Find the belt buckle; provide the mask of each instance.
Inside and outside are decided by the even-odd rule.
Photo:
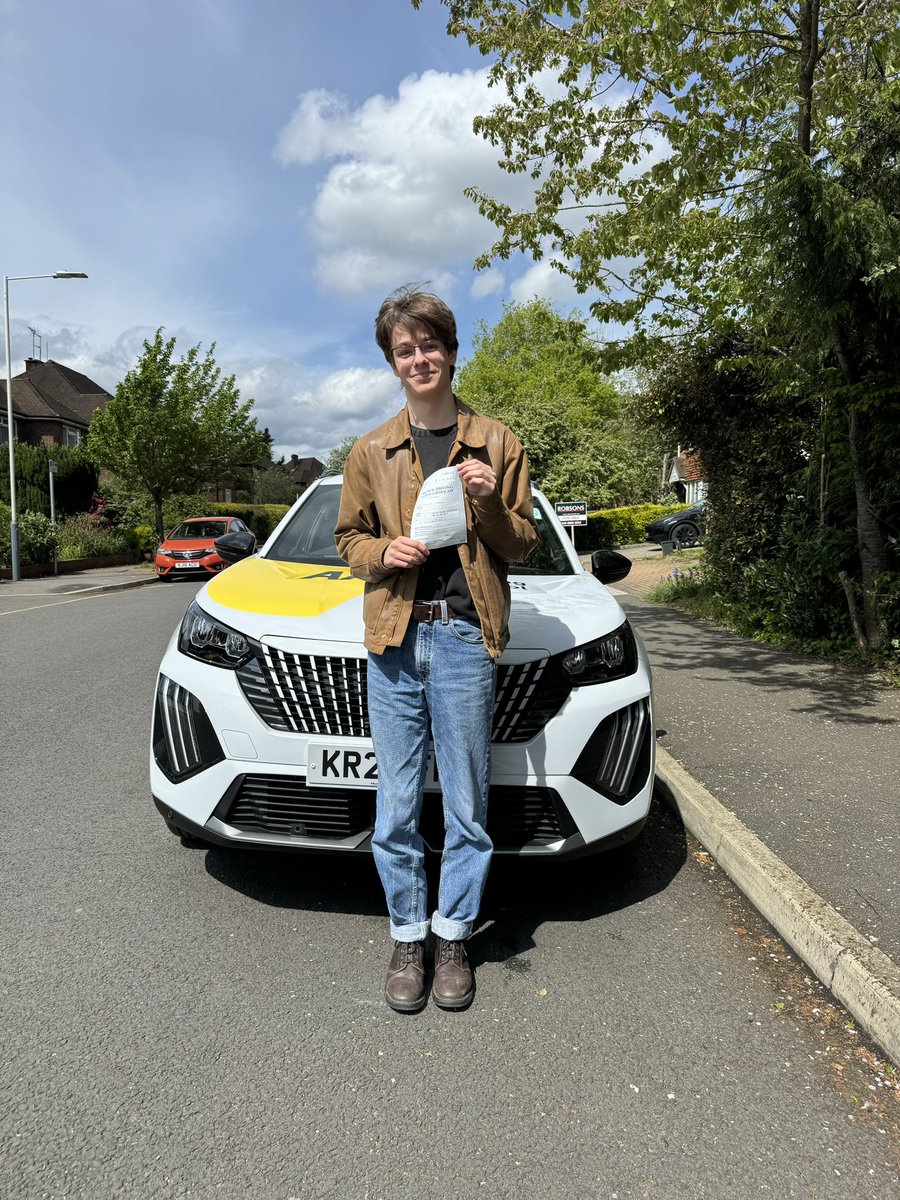
[[[420,622],[432,624],[439,619],[443,620],[442,606],[441,602],[435,601],[418,601],[415,606],[419,607],[420,611],[425,610],[427,615],[417,618]],[[448,619],[449,617],[449,608],[448,610]]]

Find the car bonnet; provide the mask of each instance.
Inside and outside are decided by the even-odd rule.
[[[362,599],[364,584],[342,568],[253,557],[233,565],[205,585],[196,596],[199,604],[213,617],[257,640],[290,638],[361,644],[363,631]],[[504,657],[508,659],[517,647],[555,653],[602,636],[621,625],[626,616],[613,596],[591,576],[587,573],[556,577],[510,575],[512,602],[510,621],[511,645]]]

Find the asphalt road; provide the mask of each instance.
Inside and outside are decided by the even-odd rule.
[[[900,1164],[896,1094],[878,1057],[663,807],[656,810],[643,839],[619,854],[561,868],[500,862],[492,873],[480,926],[469,946],[479,979],[476,1003],[465,1013],[392,1014],[379,998],[389,947],[379,885],[370,862],[185,848],[167,832],[148,798],[146,752],[154,674],[166,640],[195,588],[178,583],[45,606],[0,603],[0,767],[5,890],[0,927],[5,1048],[0,1060],[0,1194],[16,1198],[107,1197],[385,1200],[541,1196],[549,1198],[896,1197]]]

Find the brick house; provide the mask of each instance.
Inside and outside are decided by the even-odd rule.
[[[85,439],[93,412],[104,407],[112,398],[111,394],[86,376],[58,362],[26,358],[24,372],[14,377],[12,383],[14,438],[23,444],[73,447]],[[0,416],[0,444],[8,442],[6,383],[1,380],[2,412]]]

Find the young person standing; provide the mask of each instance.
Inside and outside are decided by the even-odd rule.
[[[505,425],[478,415],[454,396],[451,383],[458,345],[455,318],[445,303],[430,293],[403,287],[384,301],[376,319],[376,340],[403,389],[406,402],[399,414],[355,443],[346,462],[336,542],[353,575],[365,580],[364,614],[369,718],[379,772],[373,852],[386,897],[394,946],[383,991],[388,1005],[398,1011],[417,1011],[426,1003],[425,944],[430,930],[436,935],[432,997],[441,1008],[458,1009],[471,1003],[475,984],[464,946],[476,920],[493,848],[485,828],[490,770],[490,744],[496,661],[507,643],[510,596],[506,564],[523,561],[538,542],[526,458],[520,443]],[[432,550],[409,536],[413,510],[425,478],[447,465],[457,468],[465,494],[467,539],[458,546]],[[431,729],[443,799],[445,834],[436,911],[429,918],[423,842],[418,832]]]

